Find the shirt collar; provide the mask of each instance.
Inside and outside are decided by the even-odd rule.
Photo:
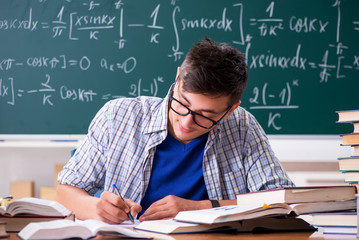
[[[167,131],[168,117],[168,107],[169,109],[168,103],[170,90],[169,90],[166,96],[161,102],[158,106],[158,107],[153,110],[153,113],[148,116],[150,118],[148,128],[146,129],[145,134],[148,134],[156,132]]]

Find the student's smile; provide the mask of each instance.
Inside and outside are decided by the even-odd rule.
[[[179,122],[179,129],[184,133],[188,133],[193,132],[189,129],[184,128]]]

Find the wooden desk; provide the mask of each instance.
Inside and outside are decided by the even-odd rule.
[[[265,233],[257,234],[243,233],[239,234],[219,233],[215,233],[207,234],[203,233],[195,234],[185,234],[165,235],[161,238],[156,237],[152,240],[170,239],[175,240],[238,240],[290,240],[317,240],[334,239],[338,240],[349,239],[357,239],[355,235],[332,235],[334,234],[327,235],[323,235],[321,231],[315,232],[302,232],[280,233]],[[124,240],[124,238],[119,238],[99,236],[93,239],[98,240],[110,240],[119,239]],[[10,233],[10,238],[2,238],[5,240],[19,240],[15,233]]]

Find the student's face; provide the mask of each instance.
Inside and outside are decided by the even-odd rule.
[[[175,110],[178,108],[183,108],[178,102],[185,106],[193,112],[204,116],[215,121],[227,119],[232,112],[239,106],[239,103],[232,106],[228,106],[229,100],[228,96],[213,97],[201,94],[192,93],[184,91],[182,87],[181,81],[178,80],[173,90],[173,98],[179,101],[175,104],[172,104]],[[189,114],[185,116],[182,116],[175,112],[173,109],[169,108],[169,115],[168,130],[171,135],[179,141],[185,144],[198,137],[208,132],[216,126],[214,125],[209,129],[204,128],[195,123],[193,119],[193,115]],[[202,123],[200,116],[195,116],[197,120],[197,123]],[[207,125],[206,121],[203,122]],[[181,110],[177,112],[183,111]]]

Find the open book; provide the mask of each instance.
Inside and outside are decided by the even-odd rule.
[[[207,224],[219,223],[243,220],[271,216],[298,215],[316,212],[338,211],[356,209],[356,202],[352,200],[350,201],[326,202],[319,202],[295,204],[290,204],[280,203],[268,205],[234,205],[215,208],[191,211],[180,211],[174,219],[178,221]]]
[[[28,224],[32,222],[36,222],[49,221],[59,219],[65,219],[74,220],[74,216],[72,212],[59,203],[55,201],[46,200],[37,198],[24,198],[11,202],[9,205],[0,207],[0,221],[6,221],[6,232],[18,232]]]
[[[21,214],[31,215],[46,216],[67,216],[71,214],[71,211],[66,208],[58,202],[37,198],[27,197],[12,202],[5,206],[0,206],[0,215],[8,215],[13,216]]]
[[[181,222],[172,219],[168,220],[162,220],[146,221],[142,222],[134,228],[137,230],[146,231],[165,234],[186,233],[207,232],[223,232],[227,231],[234,232],[250,232],[273,231],[299,231],[310,230],[312,231],[316,229],[301,218],[288,217],[264,217],[262,218],[249,219],[247,220],[230,222],[213,224],[201,224]],[[145,232],[142,233],[151,237],[152,235]]]
[[[148,237],[133,230],[129,228],[124,227],[117,225],[111,225],[97,220],[89,219],[90,220],[78,221],[74,222],[69,220],[57,220],[45,222],[30,223],[23,229],[17,234],[20,238],[25,240],[29,239],[62,239],[73,238],[88,239],[95,236],[100,235],[107,235],[119,237],[134,238],[139,238],[143,239]]]

